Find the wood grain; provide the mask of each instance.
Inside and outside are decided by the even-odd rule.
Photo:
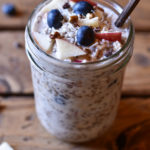
[[[68,144],[64,142],[58,140],[54,137],[46,132],[44,128],[40,124],[36,117],[34,109],[34,102],[32,98],[19,98],[13,97],[15,98],[10,98],[4,99],[0,98],[1,103],[0,106],[0,142],[6,141],[10,144],[17,150],[51,150],[49,149],[58,150],[116,150],[135,150],[135,148],[142,148],[139,150],[149,150],[150,147],[148,143],[149,141],[148,137],[148,133],[145,132],[150,130],[149,123],[150,125],[150,98],[146,99],[140,99],[132,98],[121,101],[117,118],[114,124],[106,135],[93,141],[83,144]],[[145,142],[142,140],[146,138]],[[138,143],[134,143],[138,140]]]
[[[7,0],[7,2],[9,2],[14,3],[18,11],[18,15],[14,17],[9,17],[5,15],[2,13],[0,13],[0,20],[3,20],[1,21],[0,22],[0,29],[22,29],[24,28],[31,13],[35,7],[39,2],[42,2],[42,0]],[[149,6],[150,8],[150,1],[148,0],[142,0],[134,12],[132,16],[133,21],[135,26],[137,30],[150,30],[150,14],[149,16],[150,11]],[[127,4],[128,0],[116,0],[118,3],[124,6]],[[0,3],[0,7],[6,2],[5,0],[1,0]]]
[[[24,33],[19,31],[15,32],[1,32],[0,35],[0,89],[0,93],[7,93],[5,94],[14,93],[21,93],[28,94],[33,92],[31,79],[29,62],[25,54],[24,47]],[[131,61],[128,66],[126,72],[125,79],[123,87],[123,93],[126,95],[150,95],[150,79],[149,81],[150,73],[150,44],[149,42],[150,38],[150,34],[148,33],[138,33],[137,35],[136,33],[135,45],[134,54]],[[19,43],[23,46],[20,48],[16,48],[16,43]],[[7,45],[6,43],[7,40]]]
[[[150,6],[150,1],[148,0],[141,0],[140,2],[132,14],[131,17],[133,21],[134,27],[135,25],[136,30],[141,31],[145,31],[149,30],[150,32],[150,14],[149,16],[150,8],[149,10]],[[130,0],[115,0],[124,7],[129,1]]]
[[[150,93],[150,56],[150,34],[148,33],[137,33],[135,39],[135,46],[133,56],[128,66],[126,71],[125,78],[123,86],[123,93],[126,95],[149,95]]]
[[[2,13],[0,13],[0,20],[4,20],[2,21],[0,21],[0,28],[3,29],[22,29],[24,28],[31,13],[37,4],[41,2],[43,0],[6,0],[8,1],[4,0],[1,0],[0,2],[0,6],[1,8],[3,4],[7,2],[8,3],[13,3],[15,6],[17,10],[17,15],[12,17],[8,17],[8,16]]]
[[[9,31],[5,32],[1,32],[0,35],[0,93],[32,93],[32,86],[30,74],[30,68],[29,63],[25,54],[24,45],[24,33],[22,32],[14,32]]]

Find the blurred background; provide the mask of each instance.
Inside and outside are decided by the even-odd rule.
[[[0,0],[0,99],[1,103],[0,108],[0,141],[7,140],[19,150],[48,150],[44,146],[56,149],[61,150],[59,142],[54,142],[55,144],[49,146],[47,138],[49,138],[48,134],[36,124],[36,121],[33,121],[34,115],[33,93],[29,62],[25,54],[24,39],[24,30],[29,16],[34,8],[41,0]],[[114,129],[113,127],[112,141],[119,139],[117,142],[118,150],[130,149],[135,150],[141,150],[150,149],[149,143],[150,141],[149,134],[150,106],[150,0],[141,0],[136,9],[131,16],[136,30],[134,54],[127,68],[127,69],[123,86],[123,95],[121,104],[119,109],[119,113]],[[3,13],[2,6],[6,3],[13,3],[17,11],[17,14],[13,16],[9,16]],[[124,7],[128,0],[115,0]],[[63,147],[67,150],[71,149],[67,144]],[[127,142],[134,139],[136,142]],[[145,120],[149,120],[145,126]],[[32,130],[37,129],[36,133]],[[145,127],[143,132],[142,126]],[[138,131],[139,135],[135,136]],[[40,137],[36,135],[40,133]],[[135,139],[138,137],[142,139]]]

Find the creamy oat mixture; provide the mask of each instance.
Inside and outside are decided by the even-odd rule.
[[[53,61],[53,59],[49,59],[49,62],[38,55],[34,55],[34,52],[38,50],[33,47],[26,35],[26,49],[30,59],[31,63],[32,76],[34,89],[35,100],[37,115],[43,126],[53,135],[62,140],[74,142],[84,142],[103,135],[111,126],[115,118],[120,100],[121,90],[125,67],[132,54],[133,46],[133,41],[127,51],[128,52],[117,56],[104,62],[107,67],[101,67],[102,63],[98,63],[90,65],[88,64],[83,65],[77,64],[62,63],[59,61]],[[38,8],[34,15],[31,29],[35,40],[40,48],[48,54],[61,60],[82,63],[100,60],[107,58],[119,50],[127,39],[128,35],[128,28],[124,26],[124,28],[116,28],[113,24],[117,17],[117,16],[112,10],[107,8],[102,5],[97,6],[93,1],[87,0],[92,6],[94,10],[84,15],[78,15],[74,13],[74,7],[78,3],[66,0],[54,0],[51,2],[47,1],[45,6],[42,5],[42,9]],[[80,28],[86,25],[84,28],[90,30],[90,34],[94,32],[95,39],[87,40],[83,41],[79,38],[77,41],[77,34]],[[60,21],[56,20],[57,24],[53,24],[57,29],[50,27],[52,22],[48,23],[47,18],[52,9],[56,9],[60,11],[59,16]],[[27,29],[25,34],[28,35]],[[59,12],[55,10],[55,14]],[[106,65],[108,61],[110,65]]]
[[[114,13],[111,9],[104,7],[101,5],[90,1],[89,3],[93,9],[89,12],[85,14],[76,13],[75,6],[78,2],[73,2],[77,0],[60,0],[54,0],[47,5],[36,15],[32,28],[32,32],[35,40],[41,49],[50,55],[54,57],[65,61],[83,63],[87,62],[92,61],[102,60],[111,56],[115,53],[121,49],[126,40],[128,36],[128,29],[125,24],[123,28],[118,28],[114,26],[114,22],[118,15]],[[92,29],[94,34],[93,41],[86,44],[80,44],[78,41],[77,36],[79,29],[83,26],[87,26]],[[59,11],[62,17],[61,22],[62,25],[58,28],[48,26],[48,13],[54,9]],[[85,41],[89,41],[85,37]]]

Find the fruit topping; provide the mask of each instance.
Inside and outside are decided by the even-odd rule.
[[[39,47],[45,51],[47,51],[51,50],[52,46],[54,42],[54,41],[50,39],[48,35],[41,34],[37,32],[34,32],[35,41],[38,43]]]
[[[96,18],[88,19],[80,19],[78,22],[79,25],[82,26],[86,26],[99,27],[100,26],[100,22],[98,18],[99,17],[94,17]]]
[[[95,6],[98,5],[94,2],[90,0],[83,0],[85,1],[92,5],[93,6]],[[70,1],[77,2],[84,1],[82,0],[72,0]]]
[[[16,9],[14,5],[10,3],[6,3],[8,4],[4,4],[2,7],[2,12],[7,15],[11,15],[9,16],[15,15],[16,11]]]
[[[96,39],[97,38],[100,40],[104,39],[110,41],[115,42],[113,41],[117,41],[121,42],[121,38],[122,34],[121,32],[117,32],[113,33],[98,33],[94,34],[96,35]]]
[[[64,4],[68,2],[68,0],[52,0],[51,2],[44,7],[41,11],[41,13],[45,13],[48,12],[53,9],[61,9],[64,5]]]
[[[92,5],[85,1],[79,1],[81,2],[77,2],[73,7],[73,12],[76,14],[80,14],[86,16],[87,13],[90,13],[94,11],[94,9]]]
[[[62,25],[62,23],[63,17],[58,9],[54,9],[52,10],[48,13],[47,20],[48,25],[50,28],[54,27],[55,29],[59,29]]]
[[[57,49],[56,54],[56,58],[63,60],[69,58],[69,57],[73,57],[83,55],[87,54],[86,53],[78,47],[73,44],[72,44],[67,41],[60,39],[56,39],[56,43]]]
[[[91,19],[94,18],[94,14],[92,13],[88,13],[86,16],[87,19]]]
[[[77,32],[77,43],[82,46],[88,46],[92,44],[95,40],[95,34],[92,28],[87,26],[81,26]]]

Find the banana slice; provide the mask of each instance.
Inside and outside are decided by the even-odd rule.
[[[104,15],[104,12],[103,12],[98,9],[97,9],[95,13],[96,17],[97,15],[100,21],[103,17]]]

